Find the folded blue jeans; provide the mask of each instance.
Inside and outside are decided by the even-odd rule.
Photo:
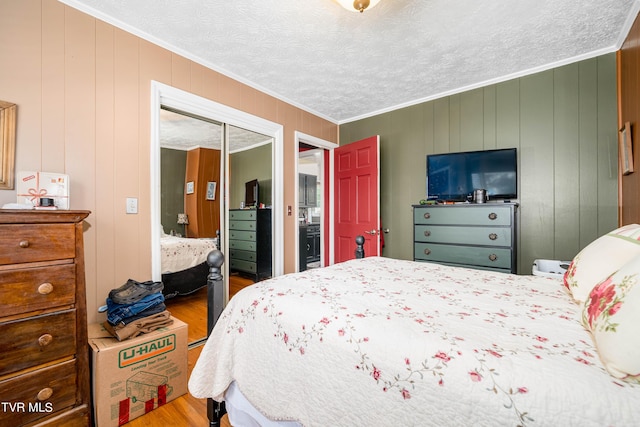
[[[153,306],[133,316],[125,318],[120,322],[120,325],[126,325],[133,322],[143,318],[151,316],[162,312],[166,310],[166,306],[163,302]],[[116,326],[118,325],[113,325]]]
[[[107,321],[113,325],[116,325],[125,319],[136,315],[145,310],[164,302],[164,294],[157,292],[146,296],[135,303],[129,304],[116,304],[109,298],[106,299],[107,305]]]

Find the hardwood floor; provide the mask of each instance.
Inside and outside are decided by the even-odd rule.
[[[205,287],[189,295],[171,298],[165,301],[167,308],[173,316],[181,320],[189,325],[188,336],[188,342],[192,343],[207,337],[207,289]],[[236,275],[231,275],[229,283],[230,298],[243,288],[254,283],[251,279]]]
[[[206,399],[198,399],[188,393],[126,424],[129,427],[184,426],[208,426]],[[173,298],[166,301],[167,307],[173,316],[188,324],[188,342],[192,343],[206,336],[206,320],[207,310],[206,299],[207,295],[206,287],[190,295]],[[232,274],[229,285],[231,298],[241,289],[252,284],[253,280]],[[189,377],[202,349],[202,344],[188,350],[188,369]],[[221,423],[221,427],[231,427],[225,415]]]
[[[188,342],[192,343],[206,337],[207,335],[207,288],[205,287],[189,295],[176,297],[166,300],[165,303],[168,309],[174,317],[179,319],[188,324]]]

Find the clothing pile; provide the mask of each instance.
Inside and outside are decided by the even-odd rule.
[[[151,332],[157,329],[171,325],[173,320],[164,303],[163,286],[162,282],[139,282],[129,279],[124,285],[116,289],[111,290],[106,300],[107,304],[98,310],[102,312],[107,311],[107,320],[102,324],[108,332],[120,341],[135,337],[141,334]]]

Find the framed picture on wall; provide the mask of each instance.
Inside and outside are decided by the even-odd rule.
[[[194,182],[192,181],[186,183],[186,194],[193,194],[194,192]]]
[[[207,182],[206,200],[215,200],[216,187],[217,183],[215,182]]]
[[[624,126],[620,131],[619,136],[619,152],[621,171],[623,175],[627,175],[634,172],[633,155],[632,142],[631,131],[631,127],[630,122],[626,122]]]

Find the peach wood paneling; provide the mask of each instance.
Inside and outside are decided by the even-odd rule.
[[[85,245],[86,256],[85,260],[87,275],[88,282],[96,285],[87,287],[87,300],[97,302],[103,298],[102,290],[113,288],[120,278],[115,271],[116,261],[115,245],[117,224],[115,207],[116,205],[114,176],[115,166],[115,104],[114,94],[115,90],[115,74],[113,66],[115,31],[113,27],[97,20],[96,28],[96,126],[95,145],[96,149],[95,174],[95,203],[91,208],[94,212],[88,219],[95,227],[95,242],[91,245]],[[88,252],[90,247],[93,252],[90,256]]]
[[[283,210],[294,201],[294,132],[298,131],[337,143],[338,126],[252,88],[53,0],[3,1],[0,6],[0,57],[12,67],[4,67],[0,77],[1,98],[18,104],[16,170],[45,170],[70,174],[71,180],[71,208],[92,210],[86,222],[85,245],[89,322],[103,319],[95,312],[110,290],[130,278],[145,280],[151,279],[150,216],[150,145],[150,83],[155,80],[283,125],[284,129],[284,181]],[[294,236],[297,218],[284,216],[284,270],[288,272],[295,270]],[[139,214],[125,214],[126,197],[138,197]],[[0,192],[0,204],[15,201],[15,191]]]
[[[43,3],[43,15],[48,18],[42,21],[42,106],[51,106],[44,110],[42,116],[42,135],[48,142],[42,146],[42,171],[55,171],[64,166],[65,156],[64,143],[65,109],[59,102],[64,99],[65,83],[65,34],[64,30],[65,22],[65,10],[60,3]],[[60,108],[55,108],[56,104]]]

